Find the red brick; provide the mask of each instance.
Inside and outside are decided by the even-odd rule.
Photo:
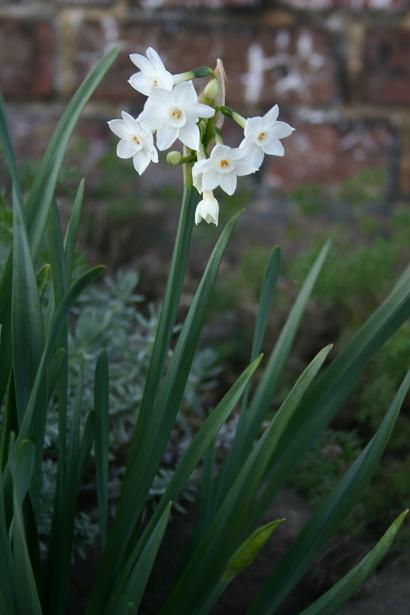
[[[366,33],[363,46],[363,73],[361,77],[361,82],[363,98],[371,104],[401,105],[405,106],[410,104],[410,30],[395,28],[386,30],[371,30]]]
[[[287,191],[308,184],[318,184],[328,188],[336,187],[342,182],[357,175],[361,171],[367,169],[388,170],[390,157],[394,142],[393,134],[384,126],[369,126],[362,122],[352,123],[348,126],[337,126],[329,124],[313,125],[293,123],[297,130],[288,138],[283,140],[285,151],[285,157],[267,157],[264,170],[266,183],[275,188]]]
[[[402,11],[407,8],[407,0],[283,0],[274,4],[279,4],[286,7],[304,10],[331,10],[344,9],[356,11],[371,10],[376,11],[391,12]]]
[[[9,19],[0,19],[0,45],[1,51],[0,74],[0,88],[6,98],[26,99],[46,97],[51,94],[53,86],[52,62],[53,58],[52,36],[49,22],[43,20],[17,19],[11,18]]]
[[[166,24],[150,23],[121,23],[110,21],[109,26],[103,21],[86,21],[72,26],[72,44],[76,51],[74,70],[78,82],[107,47],[118,40],[123,48],[123,53],[99,89],[97,96],[117,101],[131,100],[142,105],[143,99],[126,82],[135,69],[129,59],[127,54],[137,51],[143,52],[148,45],[155,47],[160,53],[171,72],[181,72],[199,65],[214,65],[218,57],[223,59],[229,82],[227,102],[242,108],[265,107],[274,103],[293,105],[302,103],[321,106],[331,104],[337,96],[333,50],[333,42],[328,32],[318,28],[298,27],[277,27],[211,23],[202,25],[170,21]]]
[[[188,9],[193,9],[197,8],[206,9],[243,8],[256,8],[262,5],[262,0],[129,0],[131,5],[137,5],[143,8],[182,7]]]

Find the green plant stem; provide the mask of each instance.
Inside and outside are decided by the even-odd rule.
[[[183,166],[184,190],[179,221],[174,250],[163,303],[160,315],[150,363],[136,426],[133,433],[123,486],[112,528],[108,536],[107,545],[97,577],[93,586],[88,613],[98,613],[104,603],[105,591],[110,589],[111,582],[115,577],[139,519],[139,511],[133,518],[132,522],[124,525],[122,520],[126,518],[130,521],[130,511],[125,509],[127,490],[133,490],[132,477],[135,472],[136,451],[139,444],[139,427],[148,421],[159,387],[162,376],[175,323],[184,281],[194,221],[195,203],[197,192],[192,183],[192,166],[187,164]],[[117,541],[120,534],[121,542]]]

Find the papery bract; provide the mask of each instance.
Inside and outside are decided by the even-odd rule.
[[[246,150],[238,148],[233,148],[218,143],[212,150],[209,158],[197,161],[193,167],[193,183],[199,192],[209,191],[215,189],[218,185],[229,195],[233,194],[236,188],[238,176],[243,176],[254,173],[258,170],[256,166],[252,165],[247,158],[247,154]]]
[[[140,123],[146,128],[157,132],[157,145],[160,150],[167,150],[178,138],[185,146],[198,151],[200,143],[200,133],[197,123],[200,118],[210,118],[215,114],[215,110],[209,106],[198,102],[198,97],[192,82],[188,81],[175,86],[171,92],[159,88],[152,91],[139,118]]]
[[[127,159],[132,157],[135,170],[140,174],[144,172],[150,162],[158,162],[158,153],[154,145],[152,132],[145,129],[140,125],[139,121],[126,112],[122,111],[122,119],[115,119],[108,122],[109,127],[114,134],[120,138],[117,148],[117,154],[119,158]]]
[[[290,135],[295,130],[291,126],[284,122],[276,120],[279,114],[279,107],[276,105],[263,116],[258,116],[247,119],[244,130],[245,137],[239,148],[246,148],[252,164],[258,168],[261,166],[265,154],[283,156],[284,154],[284,148],[280,140]]]

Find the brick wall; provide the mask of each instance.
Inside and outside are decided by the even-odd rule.
[[[292,123],[298,130],[286,143],[287,155],[284,159],[270,158],[262,169],[261,181],[268,190],[285,190],[313,182],[329,188],[367,168],[386,171],[386,197],[388,201],[408,198],[410,194],[410,11],[408,0],[184,0],[15,0],[11,2],[0,0],[0,86],[8,103],[13,135],[19,154],[24,157],[39,156],[63,105],[93,63],[110,47],[120,42],[123,54],[98,90],[81,121],[79,132],[90,139],[88,173],[98,164],[99,156],[113,144],[104,123],[124,108],[136,114],[141,107],[142,99],[126,82],[133,70],[127,54],[151,45],[158,49],[171,71],[177,72],[203,64],[213,65],[217,57],[223,58],[229,78],[228,101],[244,113],[262,112],[276,102],[280,105],[282,118]],[[152,177],[145,180],[148,187]]]

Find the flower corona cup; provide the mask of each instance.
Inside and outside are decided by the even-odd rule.
[[[284,148],[280,139],[290,136],[294,129],[278,119],[279,109],[276,104],[263,116],[244,118],[231,108],[224,105],[225,84],[222,63],[218,61],[217,69],[202,67],[176,75],[170,73],[155,50],[150,47],[146,51],[146,56],[136,53],[130,55],[130,59],[140,70],[128,80],[133,88],[147,97],[143,110],[137,119],[123,111],[121,120],[117,119],[108,122],[110,128],[120,139],[116,150],[119,158],[132,158],[135,170],[141,175],[151,162],[158,162],[158,151],[169,150],[178,140],[184,147],[183,152],[173,151],[168,153],[167,162],[172,165],[189,164],[194,186],[202,196],[195,213],[196,225],[202,220],[218,225],[219,205],[212,191],[219,187],[229,195],[233,195],[237,185],[237,178],[258,172],[266,155],[284,156]],[[230,118],[244,130],[244,137],[239,146],[235,148],[224,145],[221,129],[224,117]],[[192,80],[199,77],[210,77],[209,81],[199,98]]]

